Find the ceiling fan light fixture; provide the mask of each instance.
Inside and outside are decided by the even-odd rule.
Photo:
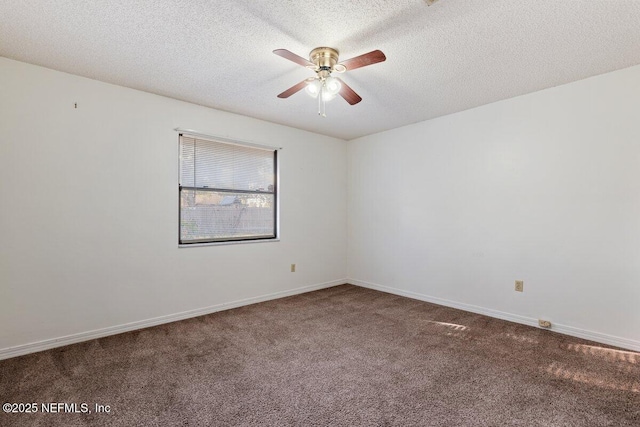
[[[326,92],[327,93],[334,96],[338,94],[339,93],[341,88],[341,84],[339,80],[333,77],[330,76],[325,79],[324,83],[324,87]]]
[[[312,97],[314,98],[318,97],[318,96],[322,90],[322,83],[319,79],[315,79],[307,83],[307,85],[305,89],[308,94]]]

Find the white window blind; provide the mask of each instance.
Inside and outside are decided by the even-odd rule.
[[[276,237],[276,176],[277,152],[272,149],[263,149],[206,139],[180,134],[180,174],[179,181],[180,205],[179,244],[185,244],[243,240],[272,239]]]

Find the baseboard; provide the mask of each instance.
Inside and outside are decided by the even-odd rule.
[[[309,292],[345,284],[348,280],[342,279],[323,283],[305,286],[298,288],[220,304],[134,322],[50,339],[7,348],[0,349],[0,360],[6,359],[81,342],[108,336],[182,320],[225,310]]]
[[[347,283],[358,286],[389,293],[410,298],[471,312],[526,325],[538,327],[538,323],[537,319],[468,304],[435,297],[427,295],[350,278],[348,278]],[[635,351],[640,351],[640,341],[619,337],[560,324],[554,323],[551,331],[604,344],[610,345]]]

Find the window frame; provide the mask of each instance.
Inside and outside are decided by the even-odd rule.
[[[192,247],[269,242],[279,242],[280,238],[279,234],[280,230],[279,215],[280,208],[279,187],[279,165],[278,152],[281,148],[252,143],[240,140],[199,133],[200,132],[186,131],[177,127],[178,138],[178,246],[182,248]],[[216,239],[203,239],[196,241],[182,241],[182,190],[184,190],[202,191],[254,194],[264,194],[273,195],[274,204],[273,209],[273,236],[228,237]],[[192,138],[210,141],[216,143],[273,151],[273,164],[274,172],[273,191],[260,191],[223,189],[204,187],[181,186],[181,174],[182,162],[181,155],[182,137]]]

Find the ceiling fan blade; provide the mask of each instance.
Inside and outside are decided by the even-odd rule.
[[[340,63],[342,65],[346,68],[347,72],[348,71],[366,66],[385,61],[386,57],[383,52],[379,50],[377,50],[349,59]]]
[[[362,98],[352,89],[341,79],[337,77],[334,77],[339,80],[341,84],[341,88],[339,93],[341,97],[343,97],[350,105],[354,105],[362,101]]]
[[[301,90],[306,87],[307,83],[308,83],[308,79],[306,79],[301,82],[291,87],[278,95],[276,96],[279,98],[287,98]]]
[[[272,52],[275,54],[305,67],[315,67],[315,65],[311,62],[285,49],[277,49]]]

